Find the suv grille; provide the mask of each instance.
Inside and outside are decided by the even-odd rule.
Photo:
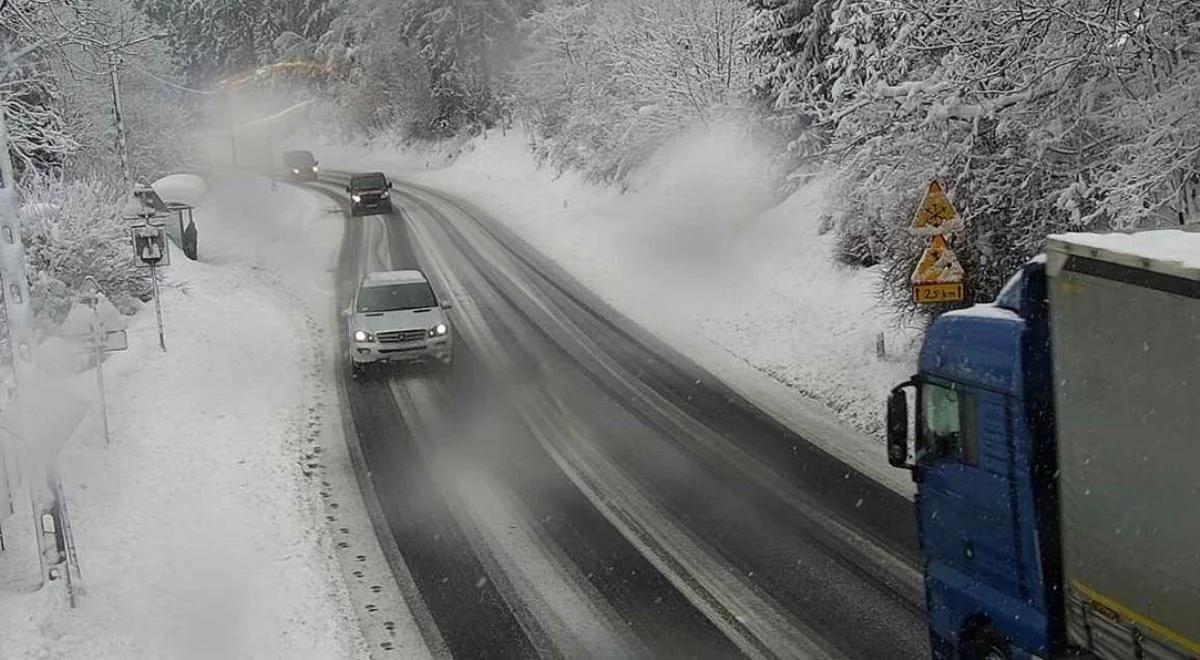
[[[377,341],[380,343],[409,343],[423,340],[426,336],[426,331],[421,329],[416,330],[410,330],[381,332],[376,334]]]

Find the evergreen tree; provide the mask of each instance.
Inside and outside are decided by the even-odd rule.
[[[328,28],[336,12],[328,0],[206,0],[202,3],[191,0],[136,0],[151,19],[169,30],[173,56],[191,84],[202,84],[215,78],[243,72],[274,59],[279,54],[276,48],[277,40],[284,35],[293,35],[302,42],[314,44]],[[283,45],[293,45],[296,39],[284,40]]]
[[[518,25],[534,8],[536,0],[406,0],[403,6],[402,32],[429,68],[431,93],[437,109],[431,123],[433,129],[444,135],[466,125],[491,125],[499,113],[496,95],[497,87],[518,45]]]

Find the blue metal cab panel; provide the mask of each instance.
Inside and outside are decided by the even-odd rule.
[[[978,305],[970,309],[947,313],[938,318],[928,329],[920,356],[919,367],[921,374],[984,388],[1015,396],[1022,396],[1024,381],[1021,365],[1021,337],[1025,330],[1025,321],[1013,311],[990,305]]]
[[[942,393],[940,401],[957,400],[960,430],[950,439],[951,450],[919,443],[916,472],[918,484],[917,504],[932,641],[938,658],[957,658],[965,637],[984,627],[1008,641],[1010,658],[1029,653],[1047,656],[1061,643],[1061,561],[1058,547],[1056,472],[1052,410],[1047,407],[1051,368],[1047,326],[1044,264],[1032,261],[1006,288],[998,302],[942,315],[928,329],[919,360],[921,390],[953,392],[951,399]],[[922,408],[918,414],[918,433],[929,427]],[[936,425],[946,426],[944,408]]]

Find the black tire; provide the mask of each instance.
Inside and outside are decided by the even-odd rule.
[[[989,626],[969,632],[965,637],[960,649],[960,657],[964,660],[1009,660],[1011,656],[1009,649],[1010,645],[1005,638]]]

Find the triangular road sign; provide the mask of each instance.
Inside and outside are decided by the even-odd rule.
[[[938,181],[934,180],[929,183],[926,193],[913,219],[911,228],[921,235],[938,234],[957,229],[961,226],[961,220],[953,204],[947,196],[943,187]]]
[[[935,236],[930,246],[924,252],[911,276],[912,284],[938,284],[961,283],[965,277],[965,272],[961,264],[942,236]]]

